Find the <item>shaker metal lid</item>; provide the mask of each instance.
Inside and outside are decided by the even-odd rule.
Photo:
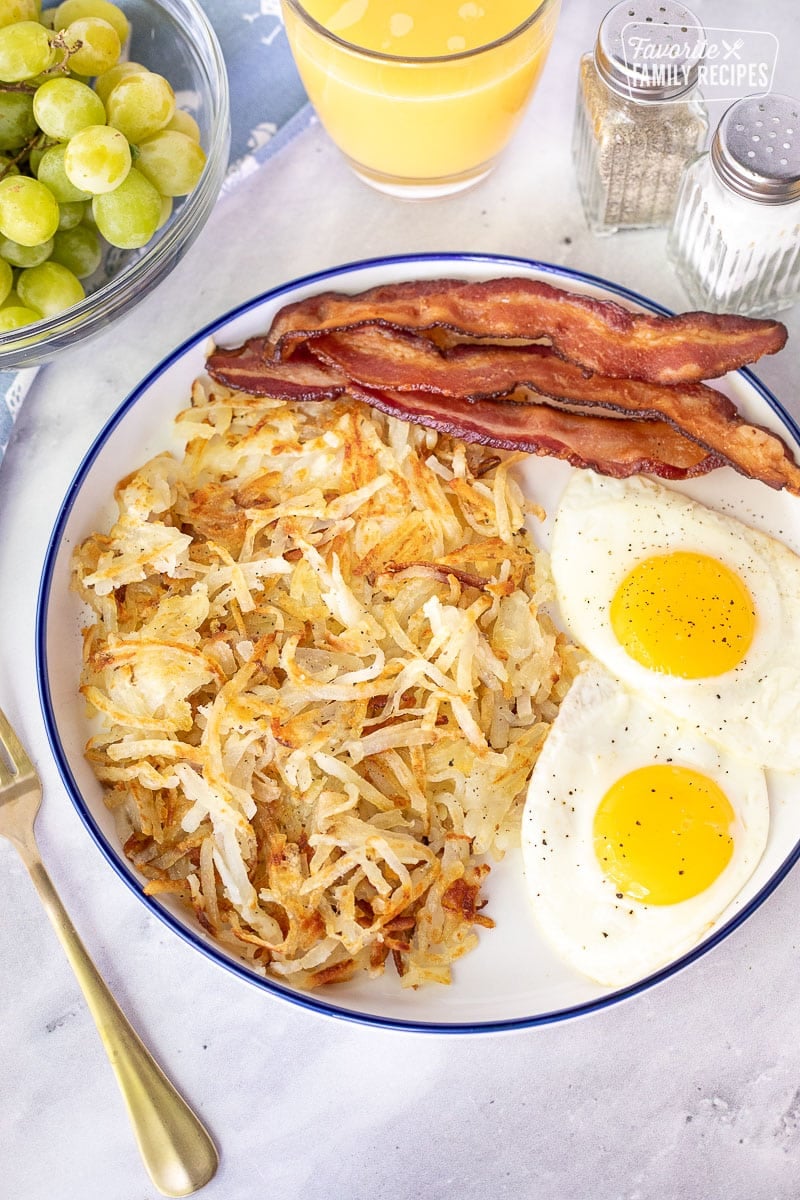
[[[740,195],[768,204],[785,204],[800,198],[800,102],[784,95],[770,94],[746,97],[733,104],[722,117],[711,144],[711,162],[720,180]]]
[[[674,0],[624,0],[607,13],[599,27],[594,53],[594,60],[599,75],[613,91],[626,98],[645,103],[678,99],[695,86],[706,46],[706,33],[698,18],[685,5]]]

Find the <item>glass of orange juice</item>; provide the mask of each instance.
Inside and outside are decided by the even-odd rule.
[[[447,195],[483,179],[516,128],[543,67],[555,30],[560,0],[436,0],[281,0],[287,35],[302,81],[323,125],[361,179],[381,190],[411,199]]]

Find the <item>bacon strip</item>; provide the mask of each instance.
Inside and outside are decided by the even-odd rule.
[[[216,380],[231,388],[261,396],[295,401],[336,399],[347,390],[347,378],[333,368],[322,365],[318,360],[302,349],[284,364],[270,359],[265,337],[256,337],[235,348],[216,348],[207,359],[206,370]]]
[[[273,322],[268,343],[278,357],[286,358],[296,344],[333,330],[352,329],[366,325],[419,330],[443,328],[478,337],[549,340],[558,355],[605,376],[640,379],[663,384],[698,381],[722,375],[781,349],[786,342],[787,328],[777,321],[698,312],[669,317],[634,313],[613,302],[564,291],[542,281],[519,278],[501,278],[476,283],[450,279],[406,282],[378,287],[356,295],[326,292],[283,307]]]
[[[800,469],[782,439],[764,428],[745,422],[730,399],[704,383],[668,386],[593,374],[559,358],[548,346],[463,345],[442,351],[427,339],[382,329],[367,328],[320,337],[312,345],[313,353],[334,370],[367,387],[385,391],[421,391],[471,400],[492,399],[507,396],[522,386],[551,401],[587,409],[599,407],[617,413],[665,421],[746,476],[800,494]]]
[[[549,405],[497,400],[469,400],[439,397],[419,392],[377,392],[354,385],[350,393],[388,415],[435,429],[466,441],[562,459],[577,467],[586,467],[608,476],[625,477],[639,473],[651,473],[666,479],[683,479],[701,475],[722,465],[720,459],[684,437],[665,422],[597,417],[560,410]]]
[[[363,329],[343,335],[326,335],[314,343],[314,352],[325,360],[316,363],[304,346],[287,362],[272,361],[267,338],[254,338],[237,349],[216,351],[208,360],[208,372],[221,383],[260,395],[293,400],[335,399],[348,392],[409,421],[416,410],[442,422],[449,411],[452,422],[434,426],[469,440],[478,440],[478,422],[486,422],[487,443],[526,450],[519,440],[519,429],[506,435],[510,441],[490,441],[489,433],[499,436],[491,405],[513,394],[520,385],[562,409],[577,413],[601,410],[625,419],[610,447],[611,474],[630,461],[648,460],[644,444],[655,436],[652,431],[634,433],[634,417],[670,427],[703,448],[713,466],[726,463],[744,475],[800,495],[800,470],[784,442],[773,432],[745,422],[727,396],[702,384],[687,384],[674,387],[596,376],[561,360],[548,347],[462,346],[443,352],[426,339],[384,330]],[[655,466],[640,468],[672,479],[684,476],[664,473],[670,468],[684,469],[684,460],[675,461],[678,442],[669,441],[669,447],[648,455]],[[596,445],[593,434],[580,435],[576,423],[558,433],[574,449],[576,464],[585,457],[585,444]],[[530,452],[544,453],[542,439],[553,432],[543,429],[541,415],[533,435],[537,447]],[[470,402],[469,436],[455,427],[457,419],[463,426],[466,411],[455,403]],[[466,392],[433,406],[427,394],[459,392]],[[621,446],[623,435],[632,438],[629,454]]]
[[[265,359],[265,338],[253,338],[242,347],[216,350],[207,360],[207,372],[220,383],[252,394],[304,401],[337,398],[346,391],[387,414],[457,436],[467,441],[562,458],[575,466],[590,467],[603,473],[622,477],[646,471],[664,478],[679,479],[704,474],[722,464],[720,459],[682,436],[664,421],[640,421],[576,415],[547,405],[483,400],[474,402],[456,398],[440,398],[420,392],[381,392],[355,384],[342,383],[342,374],[300,356],[283,363]]]

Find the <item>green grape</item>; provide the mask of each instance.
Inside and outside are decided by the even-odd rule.
[[[129,31],[129,25],[124,13],[120,8],[107,0],[65,0],[57,6],[53,15],[53,29],[62,30],[74,21],[87,17],[98,17],[108,22],[117,32],[121,45],[125,44]]]
[[[37,246],[51,238],[57,229],[59,217],[58,203],[48,188],[37,180],[23,175],[0,179],[0,233],[25,246]]]
[[[51,41],[51,47],[53,54],[52,60],[48,68],[24,81],[36,87],[58,75],[65,77],[70,76],[69,68],[66,61],[67,57],[67,50],[56,42]]]
[[[59,203],[59,220],[58,231],[72,230],[83,220],[87,207],[85,202],[76,201],[72,202]]]
[[[42,315],[31,308],[20,306],[5,306],[0,306],[0,333],[9,332],[40,320]]]
[[[78,279],[84,279],[93,274],[100,264],[102,257],[101,244],[97,233],[85,224],[81,224],[72,229],[59,232],[55,235],[51,260],[68,268]]]
[[[19,148],[36,135],[38,129],[33,113],[33,100],[31,95],[20,92],[5,92],[0,89],[0,151]]]
[[[18,82],[34,76],[47,69],[52,63],[54,54],[47,31],[38,21],[23,21],[0,27],[0,79],[4,82]]]
[[[175,130],[184,134],[200,144],[201,136],[199,125],[193,116],[185,110],[176,108],[170,120],[164,128],[168,130]]]
[[[136,143],[162,129],[171,118],[175,108],[175,97],[172,87],[165,78],[149,71],[124,75],[112,89],[106,98],[107,123],[124,133],[129,142]]]
[[[5,26],[22,21],[37,21],[39,14],[39,6],[36,0],[0,0],[0,26]]]
[[[161,198],[155,187],[134,167],[130,171],[122,184],[113,191],[93,197],[92,210],[99,232],[112,245],[125,249],[137,248],[145,245],[156,231],[161,214]]]
[[[69,308],[84,298],[85,291],[78,278],[68,268],[57,262],[48,261],[38,266],[20,271],[16,285],[18,293],[24,305],[40,312],[46,317],[54,315]]]
[[[163,130],[139,142],[136,164],[138,170],[165,196],[184,196],[195,187],[201,176],[206,160],[205,154],[199,144],[185,134],[172,130]]]
[[[20,268],[34,267],[48,259],[54,247],[54,240],[51,238],[46,241],[35,246],[26,246],[18,243],[9,238],[0,236],[0,256],[12,266]]]
[[[137,73],[146,72],[147,68],[140,63],[129,61],[119,62],[96,77],[94,84],[94,89],[105,105],[111,89],[126,75]]]
[[[95,125],[82,130],[67,143],[64,159],[65,173],[70,182],[82,191],[96,195],[114,190],[124,181],[131,167],[131,151],[127,140],[121,132],[104,125]]]
[[[39,141],[38,138],[36,142],[30,149],[28,155],[28,164],[32,175],[37,176],[39,166],[43,157],[50,145],[45,138]]]
[[[36,174],[39,181],[48,187],[59,204],[83,201],[90,199],[90,193],[75,186],[68,177],[65,170],[65,160],[68,144],[58,143],[45,151],[40,160]]]
[[[14,281],[12,267],[4,259],[0,259],[0,305],[6,299],[12,290]]]
[[[117,62],[121,49],[120,39],[115,29],[109,22],[98,17],[84,17],[70,23],[62,32],[70,52],[69,65],[71,70],[85,76],[95,76],[113,67]]]
[[[15,288],[12,285],[12,288],[4,300],[0,304],[0,309],[11,307],[21,307],[22,303]]]
[[[40,128],[48,137],[61,141],[66,141],[88,126],[105,124],[105,110],[101,100],[88,85],[71,78],[52,78],[38,87],[33,100],[34,115]]]

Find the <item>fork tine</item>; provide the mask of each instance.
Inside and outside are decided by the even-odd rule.
[[[0,708],[0,742],[5,750],[16,775],[36,774],[33,765],[17,736]],[[2,757],[0,757],[0,782],[6,783],[11,781],[11,777],[4,779],[4,775]]]

